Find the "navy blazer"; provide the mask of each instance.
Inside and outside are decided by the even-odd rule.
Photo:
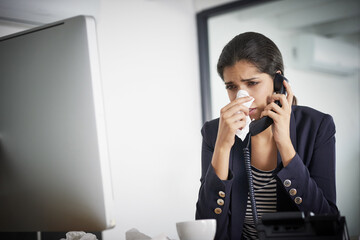
[[[287,166],[283,167],[280,154],[278,152],[277,167],[274,172],[277,183],[277,211],[310,211],[316,214],[337,213],[336,200],[335,171],[335,126],[331,116],[308,107],[298,106],[293,106],[290,123],[290,135],[296,154]],[[205,123],[201,131],[203,136],[202,151],[202,173],[198,201],[196,205],[196,219],[217,219],[217,230],[215,239],[241,239],[243,225],[245,216],[248,194],[248,186],[245,169],[243,151],[247,138],[243,142],[237,136],[230,153],[228,180],[220,180],[212,167],[211,162],[218,131],[219,118]],[[292,188],[296,188],[296,193],[293,197],[289,192]]]

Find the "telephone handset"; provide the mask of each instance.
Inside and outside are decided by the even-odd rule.
[[[247,175],[247,179],[249,187],[249,195],[252,211],[253,218],[255,227],[257,227],[258,223],[258,218],[256,206],[255,196],[253,183],[252,178],[251,163],[251,159],[249,147],[251,136],[254,136],[268,128],[273,122],[271,118],[267,116],[262,118],[251,122],[249,126],[249,134],[247,146],[243,149],[244,155],[245,168]],[[274,80],[274,92],[283,94],[287,94],[283,83],[284,80],[288,81],[282,74],[276,73]],[[279,101],[275,101],[280,107],[281,105]]]
[[[270,117],[266,116],[262,118],[257,120],[252,121],[249,126],[249,131],[252,137],[260,133],[269,127],[273,122],[273,121]],[[284,79],[285,80],[288,81],[284,76],[278,73],[276,73],[274,80],[274,92],[284,94],[286,94],[286,90],[283,84]],[[281,108],[281,105],[279,101],[275,101],[275,103],[277,103]]]

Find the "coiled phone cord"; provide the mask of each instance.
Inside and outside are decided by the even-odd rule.
[[[245,164],[245,169],[247,174],[247,178],[249,187],[249,195],[251,204],[252,212],[255,227],[255,229],[258,223],[258,218],[256,205],[254,189],[253,183],[252,179],[253,180],[251,168],[251,158],[250,154],[249,145],[251,137],[251,133],[249,132],[247,147],[243,148]]]

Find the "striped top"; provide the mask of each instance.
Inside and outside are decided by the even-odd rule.
[[[258,216],[259,220],[260,220],[263,213],[276,212],[276,205],[277,201],[276,192],[276,180],[273,175],[273,171],[264,171],[254,168],[256,167],[251,166],[252,170],[254,190]],[[257,232],[254,226],[251,205],[249,195],[248,197],[247,206],[243,229],[243,239],[258,239]]]

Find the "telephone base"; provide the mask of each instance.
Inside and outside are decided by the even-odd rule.
[[[270,240],[279,240],[283,239],[296,240],[304,239],[319,240],[346,240],[350,239],[349,236],[346,225],[345,217],[338,214],[336,215],[322,215],[306,214],[303,212],[279,212],[277,213],[272,213],[264,214],[257,227],[259,238],[261,240],[265,239]]]

